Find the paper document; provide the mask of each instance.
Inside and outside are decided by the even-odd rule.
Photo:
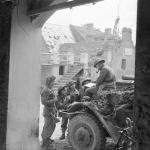
[[[95,83],[89,83],[84,86],[89,88],[92,87],[96,85]]]

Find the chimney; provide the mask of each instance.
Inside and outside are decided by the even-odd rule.
[[[125,26],[122,30],[122,40],[124,40],[128,41],[132,40],[132,32],[131,28],[127,28]]]
[[[104,41],[106,41],[111,38],[111,28],[105,28],[105,34]]]

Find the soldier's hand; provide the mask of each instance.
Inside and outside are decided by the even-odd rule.
[[[58,101],[58,99],[56,97],[54,100],[54,103]]]
[[[70,95],[69,94],[66,98],[67,100],[70,99]]]

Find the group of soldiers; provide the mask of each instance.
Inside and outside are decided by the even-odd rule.
[[[41,93],[41,101],[44,106],[43,116],[45,121],[42,133],[43,142],[43,146],[45,147],[49,147],[49,143],[50,145],[53,141],[51,138],[56,126],[56,123],[60,121],[59,120],[57,117],[57,111],[60,110],[66,110],[71,103],[75,102],[80,101],[81,97],[80,90],[76,88],[77,82],[73,80],[69,81],[70,82],[65,85],[58,88],[57,94],[56,95],[53,89],[53,88],[56,77],[55,76],[51,76],[46,79],[46,83]],[[68,119],[67,117],[62,117],[61,127],[62,133],[60,140],[66,139],[65,138],[65,133],[67,129]]]
[[[45,121],[42,133],[43,142],[43,146],[44,150],[47,150],[49,146],[54,142],[51,138],[56,126],[56,123],[60,121],[57,117],[57,110],[66,110],[70,104],[74,102],[81,101],[82,97],[84,96],[88,96],[90,97],[97,93],[98,89],[108,89],[115,88],[115,80],[116,82],[115,76],[112,69],[106,65],[105,64],[105,60],[101,60],[99,59],[95,61],[94,66],[100,73],[95,86],[88,89],[87,88],[86,90],[84,85],[92,81],[89,79],[85,79],[80,86],[77,81],[71,81],[64,86],[58,88],[57,95],[55,93],[53,89],[54,83],[56,78],[55,76],[51,76],[46,79],[46,83],[41,93],[41,101],[44,106],[43,116],[44,116]],[[67,117],[62,117],[61,127],[62,133],[60,140],[65,139],[65,133],[67,129],[68,119]]]

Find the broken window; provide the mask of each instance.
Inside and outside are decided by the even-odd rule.
[[[126,59],[122,59],[121,69],[124,70],[126,69]]]

